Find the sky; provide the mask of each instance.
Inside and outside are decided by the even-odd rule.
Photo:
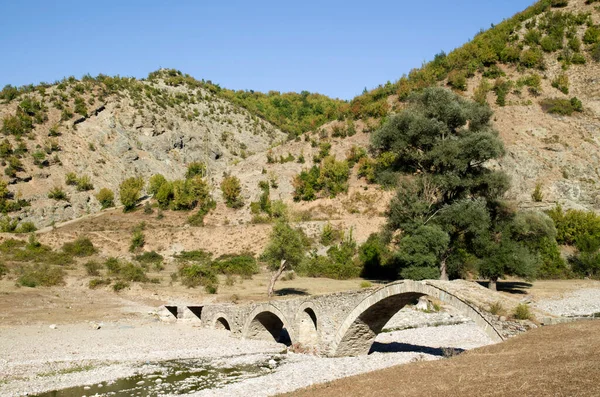
[[[2,23],[0,30],[0,86],[52,82],[72,75],[78,78],[88,73],[94,76],[99,74],[142,77],[161,67],[178,69],[198,79],[210,80],[226,88],[284,92],[305,90],[343,99],[350,99],[363,91],[399,78],[443,50],[448,52],[469,40],[480,30],[511,16],[532,4],[534,0],[444,0],[394,1],[372,0],[234,1],[180,0],[60,1],[34,0],[24,1],[0,0]]]

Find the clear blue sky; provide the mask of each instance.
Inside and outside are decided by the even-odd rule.
[[[372,88],[389,80],[394,81],[442,50],[448,52],[471,38],[481,29],[499,22],[532,4],[534,0],[426,0],[414,1],[350,0],[262,1],[112,0],[94,1],[0,0],[1,29],[0,40],[0,86],[54,81],[72,75],[79,77],[87,73],[142,77],[161,67],[176,68],[199,79],[203,78],[233,89],[296,91],[306,90],[346,99],[361,93],[364,87]]]

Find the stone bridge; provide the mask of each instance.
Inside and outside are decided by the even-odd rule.
[[[273,340],[330,356],[354,356],[368,353],[375,339],[392,316],[407,304],[414,303],[420,296],[430,296],[456,308],[465,316],[473,320],[493,341],[501,341],[508,336],[494,316],[480,309],[474,304],[469,302],[465,294],[461,298],[461,289],[454,286],[462,286],[464,291],[464,284],[452,284],[456,282],[403,280],[374,289],[363,290],[247,304],[211,304],[203,306],[167,307],[177,318],[200,318],[203,327],[229,330],[233,336],[244,338]]]

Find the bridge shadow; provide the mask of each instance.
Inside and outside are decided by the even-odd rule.
[[[281,288],[283,289],[275,290],[275,293],[279,296],[293,295],[302,296],[306,296],[310,294],[307,291],[307,289],[301,288]]]
[[[448,355],[450,350],[452,355],[459,354],[466,350],[462,349],[456,348],[437,348],[426,346],[415,345],[404,343],[394,342],[388,343],[374,342],[370,349],[369,354],[377,352],[382,353],[387,353],[410,352],[427,354],[442,357]]]
[[[531,288],[532,284],[527,282],[517,281],[497,281],[497,291],[502,292],[513,294],[519,294],[524,295],[529,294],[527,290]],[[478,284],[487,288],[488,286],[488,281],[477,281]]]

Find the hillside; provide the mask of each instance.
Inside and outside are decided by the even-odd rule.
[[[465,96],[478,101],[488,101],[494,112],[494,124],[499,131],[507,149],[507,155],[500,161],[489,165],[502,168],[512,177],[512,187],[507,196],[523,207],[550,208],[559,203],[567,208],[599,210],[600,206],[595,185],[600,164],[598,157],[598,122],[600,115],[600,103],[598,97],[598,82],[600,78],[600,38],[598,27],[600,20],[600,9],[594,1],[581,0],[559,1],[543,0],[487,31],[478,33],[473,40],[448,54],[441,53],[431,62],[403,77],[393,84],[386,84],[356,98],[350,103],[350,111],[357,117],[371,116],[378,117],[401,108],[404,101],[411,92],[432,85],[446,86]],[[576,112],[568,102],[575,97],[582,103],[582,109]],[[531,196],[538,184],[542,193],[541,201],[534,201]],[[565,109],[552,108],[548,101],[558,100],[567,105]]]

